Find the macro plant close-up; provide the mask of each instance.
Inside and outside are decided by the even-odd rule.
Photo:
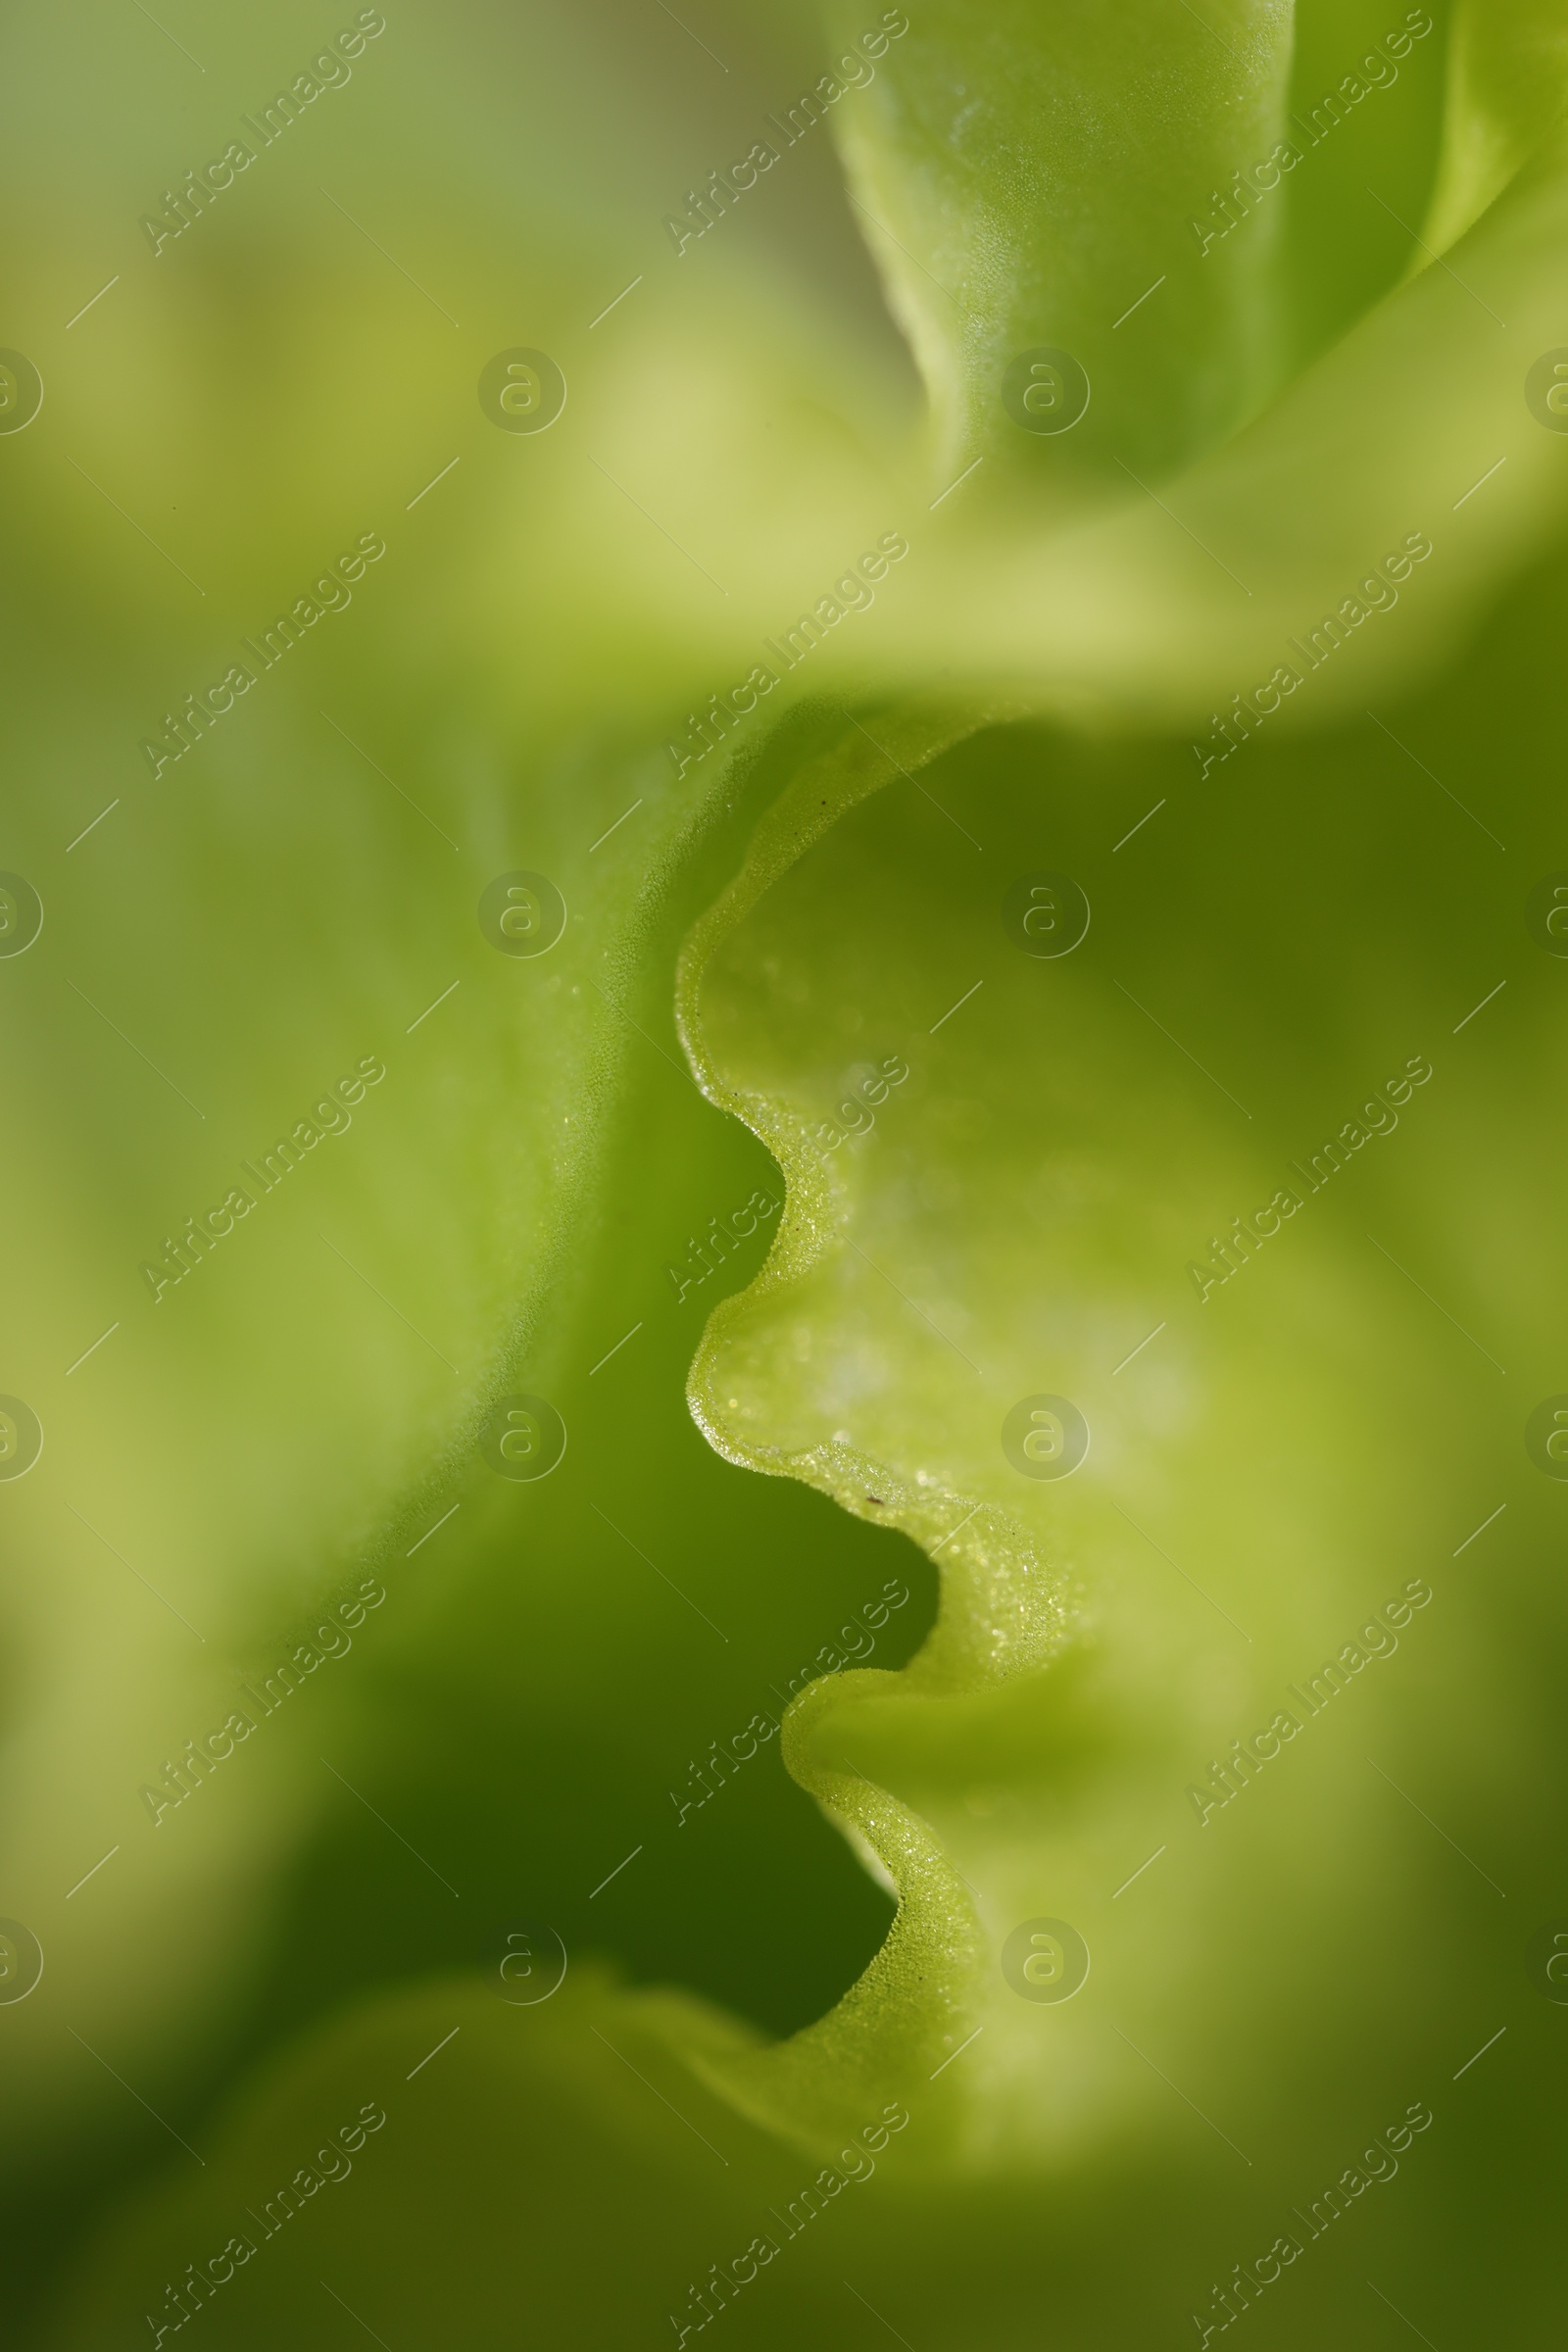
[[[1567,1250],[1551,1201],[1568,1145],[1568,879],[1560,682],[1568,602],[1568,16],[1545,0],[869,0],[241,7],[85,0],[7,18],[9,278],[0,329],[0,484],[10,535],[0,982],[7,1118],[0,1496],[5,1539],[0,1985],[7,2340],[27,2352],[723,2348],[942,2352],[1536,2345],[1558,2324],[1567,1996]]]

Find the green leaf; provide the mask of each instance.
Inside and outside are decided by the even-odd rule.
[[[1427,233],[1441,253],[1458,240],[1533,160],[1560,142],[1561,116],[1568,85],[1568,31],[1555,9],[1525,4],[1497,10],[1459,0],[1451,30],[1447,122],[1441,177],[1434,196]]]
[[[388,2123],[200,2316],[215,2343],[533,2331],[587,2346],[679,2333],[718,2263],[737,2343],[1024,2340],[1146,2341],[1178,2327],[1415,2103],[1433,2110],[1402,2170],[1268,2299],[1281,2342],[1384,2341],[1362,2260],[1487,2336],[1498,2284],[1544,2320],[1550,2155],[1502,2068],[1555,2065],[1551,2004],[1521,2001],[1520,1938],[1553,1914],[1555,1488],[1520,1455],[1523,1413],[1557,1391],[1556,964],[1520,919],[1527,885],[1552,870],[1562,451],[1521,390],[1560,329],[1556,34],[1528,8],[1456,19],[1442,121],[1433,45],[1217,232],[1217,192],[1273,151],[1367,14],[1205,0],[1205,11],[911,17],[829,103],[849,198],[808,133],[678,253],[660,217],[747,122],[691,92],[651,108],[636,52],[604,89],[592,25],[550,27],[524,57],[423,23],[357,73],[327,206],[290,149],[133,272],[93,363],[41,342],[51,401],[14,455],[17,784],[6,859],[38,880],[50,919],[8,982],[8,1102],[31,1157],[12,1178],[14,1370],[46,1426],[39,1473],[6,1494],[20,1560],[9,1895],[49,1955],[37,2000],[5,2008],[19,2173],[184,2142],[89,2240],[52,2323],[70,2352],[126,2330],[368,2097]],[[78,89],[37,27],[57,92],[15,144],[24,312],[64,318],[79,263],[56,149],[127,222],[143,199],[145,115],[171,155],[198,136],[138,51]],[[386,1613],[167,1813],[139,1794],[368,1570]],[[136,745],[371,524],[387,552],[157,778]],[[167,1292],[136,1271],[364,1061],[367,1089]],[[563,359],[571,398],[548,436],[500,433],[474,387],[523,331]],[[561,1925],[568,1982],[537,2011],[497,2001],[482,1949],[520,1911]],[[478,1437],[516,1393],[548,1397],[570,1441],[548,1483],[497,1478]],[[479,920],[484,891],[514,870],[548,874],[567,919],[548,956],[512,957]],[[1020,424],[1002,377],[1040,345],[1070,351],[1094,397],[1065,436]],[[287,27],[211,42],[200,137],[273,74]],[[724,43],[794,90],[821,62],[785,10]],[[733,2259],[828,2168],[821,2212],[738,2285]],[[1037,956],[1022,906],[1064,919],[1068,874],[1093,911],[1069,956]],[[850,234],[854,209],[926,385],[924,418]],[[1354,171],[1374,151],[1386,214],[1355,252]],[[887,1638],[864,1598],[897,1559],[906,1594]],[[1069,1478],[1034,1477],[1080,1415],[1090,1444]]]
[[[1190,221],[1240,166],[1267,157],[1284,133],[1291,11],[1231,0],[1200,18],[1144,4],[1100,19],[1009,1],[983,19],[942,0],[907,20],[908,30],[840,135],[853,172],[852,191],[931,395],[938,466],[956,470],[982,450],[1020,468],[1042,452],[1021,440],[997,402],[997,381],[1015,356],[1039,346],[1065,346],[1095,380],[1095,397],[1082,428],[1049,454],[1058,467],[1085,453],[1102,474],[1114,451],[1163,472],[1211,447],[1257,406],[1279,367],[1272,261],[1283,221],[1263,212],[1244,226],[1227,270],[1205,269]],[[1112,340],[1125,314],[1146,297],[1159,306],[1125,337],[1130,365]],[[834,11],[846,38],[853,18]],[[1160,302],[1153,281],[1171,281]]]

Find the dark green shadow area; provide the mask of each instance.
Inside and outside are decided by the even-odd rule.
[[[1237,157],[1256,208],[1280,206],[1288,255],[1293,368],[1299,368],[1348,330],[1422,256],[1418,238],[1432,194],[1439,157],[1451,10],[1443,0],[1411,12],[1383,0],[1328,0],[1298,14],[1286,134],[1298,158],[1277,184],[1258,195],[1256,170],[1267,158]],[[1417,35],[1406,21],[1412,15],[1430,29]],[[1205,258],[1214,267],[1225,249],[1221,244]]]
[[[758,1199],[782,1201],[783,1182],[764,1151],[640,1043],[624,1109],[633,1181],[618,1193],[591,1288],[602,1308],[558,1402],[570,1432],[565,1456],[546,1480],[509,1485],[479,1465],[461,1511],[389,1585],[380,1623],[368,1622],[357,1697],[367,1721],[398,1727],[354,1781],[424,1862],[345,1792],[297,1876],[256,2033],[284,2032],[362,1986],[485,1958],[489,1934],[506,1919],[543,1919],[576,1955],[605,1954],[636,1981],[681,1983],[778,2034],[792,2032],[830,2006],[881,1943],[894,1908],[783,1767],[776,1736],[739,1738],[756,1717],[776,1725],[786,1692],[860,1648],[862,1663],[896,1668],[915,1649],[935,1611],[936,1570],[905,1538],[866,1526],[789,1479],[763,1479],[719,1460],[690,1418],[683,1383],[708,1308],[759,1267],[777,1214],[682,1301],[666,1272],[688,1242]],[[905,1597],[878,1630],[864,1616],[891,1583]],[[460,1537],[466,1519],[483,1524],[478,1543]]]
[[[840,1660],[896,1668],[917,1647],[935,1613],[936,1570],[906,1539],[858,1522],[797,1483],[739,1470],[714,1455],[690,1416],[684,1385],[708,1313],[760,1269],[785,1195],[777,1165],[740,1123],[707,1103],[689,1075],[672,1022],[673,965],[685,929],[737,866],[750,826],[795,766],[841,729],[836,711],[795,713],[747,773],[658,916],[659,951],[645,956],[603,1163],[610,1174],[580,1219],[514,1388],[549,1396],[569,1432],[560,1466],[536,1483],[500,1478],[478,1456],[451,1492],[460,1511],[414,1553],[383,1568],[389,1600],[362,1629],[326,1751],[365,1800],[337,1787],[294,1875],[245,2039],[252,2053],[363,1989],[487,1959],[495,1931],[522,1917],[551,1926],[573,1956],[607,1956],[636,1982],[680,1984],[781,2034],[831,2007],[882,1942],[894,1906],[782,1766],[776,1733],[735,1761],[737,1739],[758,1716],[776,1725],[787,1693]],[[907,1596],[873,1629],[864,1614],[891,1583]],[[288,1735],[308,1743],[329,1718]]]
[[[773,1159],[738,1122],[706,1102],[689,1076],[672,1021],[674,960],[688,926],[737,867],[751,827],[796,764],[843,729],[839,712],[797,712],[733,786],[654,921],[608,1122],[602,1193],[585,1197],[537,1326],[550,1359],[523,1357],[512,1385],[550,1396],[570,1433],[561,1465],[537,1484],[499,1479],[476,1454],[429,1517],[460,1507],[410,1558],[401,1543],[382,1568],[388,1598],[355,1633],[353,1652],[304,1686],[270,1724],[263,1767],[319,1775],[323,1811],[276,1895],[254,1984],[241,1993],[231,2029],[154,2117],[127,2098],[124,2125],[70,2181],[43,2180],[25,2217],[16,2210],[6,2298],[20,2321],[111,2198],[179,2156],[170,2132],[201,2149],[246,2072],[296,2034],[362,1992],[487,1959],[494,1931],[522,1917],[550,1924],[577,1963],[598,1954],[639,1983],[681,1984],[781,2034],[829,2009],[882,1943],[894,1905],[782,1765],[776,1734],[715,1776],[712,1757],[760,1715],[778,1722],[785,1693],[858,1649],[858,1663],[897,1668],[916,1649],[935,1613],[936,1570],[905,1538],[860,1523],[791,1480],[757,1477],[714,1455],[690,1416],[684,1385],[708,1313],[760,1268],[779,1209],[735,1218],[755,1198],[782,1204],[783,1183]],[[714,1270],[680,1294],[667,1268],[700,1274],[688,1245],[706,1237]],[[864,1614],[890,1582],[907,1595],[875,1630]],[[704,1805],[694,1764],[716,1789]]]

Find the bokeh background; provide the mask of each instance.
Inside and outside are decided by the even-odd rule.
[[[1544,916],[1567,857],[1558,788],[1567,441],[1545,397],[1564,307],[1563,37],[1547,10],[1253,0],[816,14],[797,6],[210,11],[108,3],[7,18],[8,382],[0,469],[9,526],[0,1034],[8,1122],[1,1387],[43,1450],[0,1487],[4,1541],[4,2287],[17,2342],[79,2352],[197,2331],[216,2345],[678,2344],[1136,2345],[1247,2328],[1259,2344],[1534,2342],[1554,2315],[1562,2065],[1562,1481],[1529,1419],[1568,1388],[1559,1325],[1563,956]],[[156,1299],[142,1269],[292,1134],[300,1164]],[[1347,1687],[1206,1819],[1191,1795],[1332,1656]],[[1002,378],[1039,348],[1070,352],[1094,395],[1070,433],[1020,431]],[[1002,1424],[1036,1395],[1070,1398],[1092,1441],[1070,1480],[1022,1477]],[[167,764],[144,749],[291,610],[300,639]],[[485,370],[514,350],[549,354],[567,398],[545,431],[502,430]],[[1068,956],[1034,955],[1007,909],[1038,873],[1070,876],[1093,917]],[[547,877],[565,918],[544,954],[508,953],[480,902],[512,873]],[[1030,1998],[1008,1954],[1036,1921],[1066,1922],[1091,1958],[1070,2000]],[[171,1769],[291,1658],[300,1686],[170,1806]],[[1413,1058],[1432,1073],[1317,1193],[1294,1173]],[[547,1478],[496,1475],[497,1413],[543,1398],[567,1439]],[[1289,1185],[1301,1209],[1204,1298],[1188,1267]],[[172,195],[240,136],[259,151],[173,237]],[[1412,535],[1431,543],[1387,606],[1348,600]],[[349,602],[298,616],[331,564],[372,542]],[[1387,1656],[1355,1644],[1407,1587],[1429,1592]],[[317,1105],[361,1064],[383,1069],[340,1121]],[[384,1594],[342,1642],[327,1612],[363,1585]],[[246,123],[292,86],[300,113],[266,145]],[[1301,683],[1260,719],[1254,690],[1284,662]],[[782,673],[753,713],[731,692],[760,661]],[[820,641],[787,669],[776,649],[807,612]],[[751,188],[730,168],[761,139],[780,152]],[[897,539],[868,604],[843,583]]]

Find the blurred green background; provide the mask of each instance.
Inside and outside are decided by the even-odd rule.
[[[42,410],[0,441],[11,553],[1,862],[43,902],[38,938],[0,961],[7,1308],[0,1387],[38,1415],[43,1455],[0,1494],[6,1527],[3,1914],[42,1947],[37,1987],[3,1999],[8,2301],[18,2341],[92,2351],[195,2327],[216,2344],[648,2344],[719,2326],[739,2344],[1129,2345],[1245,2325],[1260,2342],[1535,2341],[1553,2311],[1561,2010],[1545,1972],[1561,1886],[1560,1489],[1525,1451],[1526,1416],[1559,1390],[1560,960],[1526,917],[1531,891],[1568,862],[1556,791],[1564,449],[1523,384],[1562,341],[1561,36],[1544,9],[1438,10],[1399,62],[1212,251],[1191,225],[1402,18],[1359,5],[954,9],[888,24],[876,67],[682,252],[665,227],[879,20],[775,8],[398,11],[210,207],[157,253],[138,223],[320,54],[336,21],[104,6],[8,19],[6,346],[42,377]],[[1200,1826],[1186,1790],[1412,1578],[1433,1601],[1239,1798]],[[1200,1303],[1185,1270],[1413,1054],[1433,1079],[1239,1276]],[[293,1696],[156,1825],[142,1794],[368,1572],[387,1596]],[[1233,757],[1204,770],[1193,748],[1410,530],[1434,555]],[[156,1303],[138,1271],[367,1056],[386,1077]],[[368,532],[386,553],[174,763],[140,749]],[[887,532],[910,551],[701,762],[696,722]],[[996,389],[1017,351],[1072,349],[1095,395],[1071,435],[1020,435]],[[1070,1482],[1021,1480],[998,1438],[1009,1407],[1043,1392],[1075,1399],[1094,1445]],[[1071,874],[1094,917],[1069,958],[1020,955],[1004,906],[1040,869]],[[1071,1921],[1094,1963],[1071,2003],[1020,2000],[1003,1953],[1035,1918]],[[477,389],[498,353],[548,352],[568,391],[548,432],[499,431]],[[481,1433],[516,1394],[547,1397],[569,1439],[547,1480],[498,1479]],[[548,875],[567,912],[548,955],[499,954],[479,901],[515,870]],[[497,1999],[497,1938],[523,1920],[569,1956],[561,1990],[533,2007]],[[256,2215],[367,2100],[387,2120],[284,2229]],[[848,1664],[694,1812],[692,1772],[809,1676]],[[1315,2236],[1308,2211],[1413,2102],[1434,2120]],[[822,1154],[819,1129],[889,1056],[909,1069],[863,1134]],[[1224,2284],[1293,2230],[1302,2248],[1277,2281]],[[219,2283],[209,2262],[251,2214],[257,2251]],[[860,1656],[854,1627],[889,1584],[907,1594]],[[735,1246],[681,1294],[716,1219]]]

